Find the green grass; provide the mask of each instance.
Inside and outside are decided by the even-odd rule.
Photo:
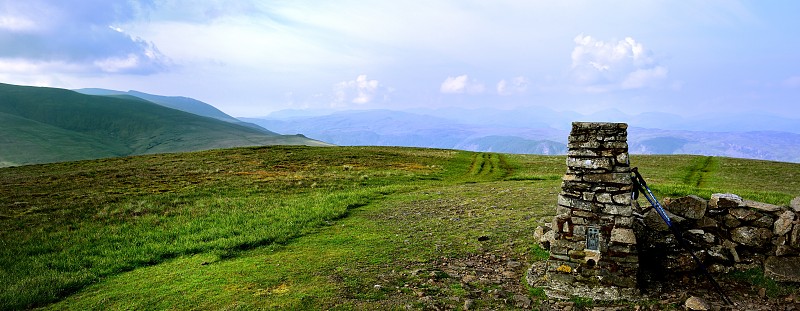
[[[530,261],[546,260],[547,253],[531,243],[534,228],[553,213],[565,157],[477,153],[430,149],[377,147],[342,147],[322,148],[275,146],[46,164],[0,169],[0,310],[42,306],[49,309],[389,309],[431,307],[419,297],[434,297],[439,304],[461,307],[465,298],[494,293],[499,287],[493,283],[466,282],[443,271],[451,266],[495,255],[498,266],[510,260],[525,263],[516,270],[518,281]],[[685,178],[703,157],[679,156],[632,157],[659,195],[676,193],[708,194],[716,190],[745,190],[745,198],[767,197],[778,203],[800,194],[791,184],[800,171],[800,165],[718,158],[716,168],[705,173],[700,186]],[[511,309],[500,298],[474,301],[476,309]],[[518,290],[541,300],[538,290],[520,285]],[[758,184],[741,182],[746,178]]]
[[[764,271],[760,268],[756,268],[744,271],[736,271],[726,276],[727,278],[746,282],[758,288],[765,288],[765,294],[770,298],[775,299],[782,295],[788,295],[794,292],[797,292],[800,287],[796,284],[782,284],[768,278],[764,275]]]

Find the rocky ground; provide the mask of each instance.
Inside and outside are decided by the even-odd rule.
[[[530,267],[524,258],[513,258],[512,254],[497,250],[466,258],[442,258],[432,263],[409,266],[407,271],[399,272],[392,278],[401,278],[405,281],[397,290],[397,294],[407,293],[412,295],[416,301],[404,304],[407,309],[446,310],[495,310],[502,309],[515,310],[591,310],[595,311],[616,310],[767,310],[771,311],[788,310],[800,310],[800,298],[796,290],[792,294],[775,297],[768,297],[764,288],[750,285],[743,281],[724,278],[718,280],[735,305],[726,305],[715,290],[702,276],[694,277],[686,277],[665,283],[660,287],[643,294],[641,301],[609,302],[596,302],[578,299],[568,301],[549,299],[540,291],[525,286],[525,275]],[[531,269],[541,269],[542,262],[538,262]]]

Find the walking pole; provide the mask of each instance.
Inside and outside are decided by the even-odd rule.
[[[637,190],[642,193],[661,218],[667,225],[672,233],[676,238],[678,242],[685,251],[688,252],[706,277],[713,285],[725,303],[729,305],[733,305],[733,303],[709,272],[705,265],[700,260],[689,248],[687,243],[683,238],[679,229],[675,226],[673,224],[663,208],[646,183],[642,175],[638,172],[638,168],[635,167],[630,170],[634,173],[634,178],[632,178],[634,182],[634,199],[636,199],[637,195],[635,195]]]

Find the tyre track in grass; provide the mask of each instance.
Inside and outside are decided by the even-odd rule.
[[[706,157],[700,158],[693,162],[692,166],[688,167],[688,171],[683,179],[684,184],[698,188],[702,188],[710,179],[711,176],[718,170],[719,164],[719,160],[711,155]]]

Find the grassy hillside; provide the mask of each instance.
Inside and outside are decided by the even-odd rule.
[[[196,115],[208,117],[256,129],[265,133],[272,135],[278,134],[252,123],[244,122],[231,116],[226,114],[213,106],[204,102],[191,98],[179,96],[163,96],[150,94],[131,90],[127,92],[94,88],[76,89],[77,92],[89,95],[116,96],[124,96],[142,99],[170,108],[191,113]]]
[[[449,150],[381,147],[309,147],[275,146],[142,156],[0,168],[0,310],[41,306],[47,309],[232,309],[236,308],[343,309],[462,308],[467,301],[476,309],[513,309],[517,296],[538,300],[537,292],[525,288],[520,279],[530,263],[547,257],[532,242],[533,229],[553,213],[564,165],[564,157],[461,152]],[[689,156],[634,156],[630,162],[637,165],[659,195],[706,194],[733,190],[747,198],[785,205],[800,192],[800,164]]]
[[[296,136],[281,136],[238,125],[167,108],[142,100],[120,97],[93,96],[62,89],[19,86],[0,84],[0,116],[5,122],[0,123],[2,146],[0,150],[0,162],[7,164],[23,164],[141,154],[189,151],[228,147],[276,144],[296,144],[323,145],[323,143]]]

